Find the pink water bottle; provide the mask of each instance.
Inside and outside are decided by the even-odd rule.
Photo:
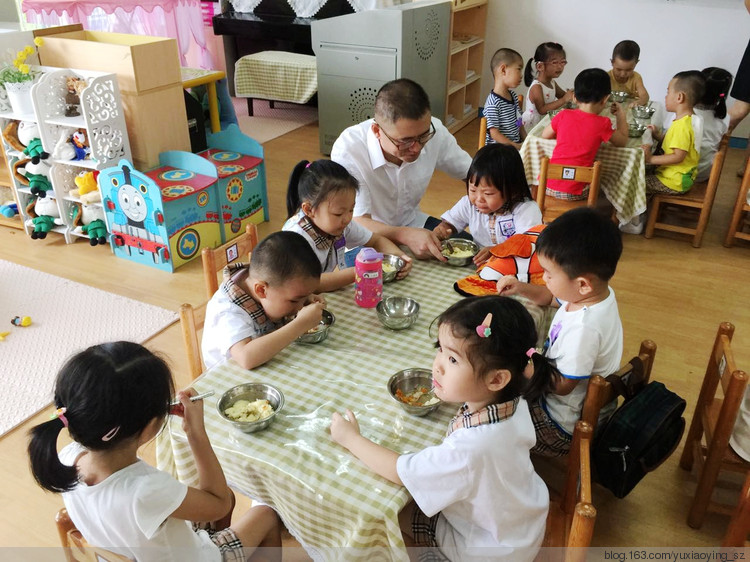
[[[374,308],[382,298],[382,263],[383,255],[372,248],[365,247],[357,254],[355,262],[355,301],[357,305],[366,308]]]

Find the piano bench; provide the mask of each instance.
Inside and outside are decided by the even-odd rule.
[[[274,101],[302,104],[307,103],[317,91],[317,68],[315,56],[281,51],[264,51],[243,56],[236,61],[234,77],[235,87],[235,97],[247,97],[249,115],[253,116],[252,99],[261,99],[270,100],[272,109]]]

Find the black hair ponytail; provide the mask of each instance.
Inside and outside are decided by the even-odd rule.
[[[535,401],[542,397],[543,395],[553,391],[560,376],[560,374],[556,367],[550,363],[546,356],[534,351],[530,359],[532,361],[534,368],[533,374],[529,380],[522,394],[527,401]]]
[[[37,483],[43,488],[51,492],[60,493],[68,491],[75,487],[78,479],[76,466],[66,466],[59,459],[56,445],[60,431],[64,426],[60,418],[55,418],[34,427],[31,431],[31,437],[28,448],[32,474]]]
[[[310,163],[306,160],[302,160],[296,164],[291,173],[289,179],[286,200],[287,211],[288,215],[287,218],[294,216],[300,208],[301,204],[299,189],[300,178]]]
[[[533,81],[535,77],[534,76],[534,72],[533,65],[534,59],[530,58],[527,62],[524,69],[524,82],[527,87],[529,87]]]

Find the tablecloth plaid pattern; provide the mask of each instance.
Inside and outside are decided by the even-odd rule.
[[[412,273],[404,280],[384,285],[384,296],[401,295],[416,298],[420,305],[419,319],[411,329],[396,332],[386,329],[379,322],[374,309],[361,309],[354,304],[352,286],[326,295],[328,309],[337,317],[327,339],[318,344],[292,344],[264,366],[247,372],[231,360],[213,368],[196,380],[193,386],[199,393],[215,389],[216,395],[205,402],[205,422],[209,436],[230,484],[244,493],[275,508],[291,532],[315,560],[408,560],[398,523],[398,513],[411,497],[406,490],[374,474],[342,447],[332,442],[328,429],[332,413],[350,408],[357,416],[363,434],[381,444],[404,454],[440,442],[458,405],[443,404],[438,410],[423,418],[407,415],[387,393],[386,382],[393,373],[409,367],[431,368],[434,355],[435,329],[431,338],[428,329],[435,318],[452,303],[461,298],[452,288],[454,281],[472,272],[470,268],[456,268],[435,262],[415,261]],[[262,432],[244,435],[221,420],[214,405],[226,389],[250,381],[274,384],[285,394],[285,407],[271,426]],[[166,428],[157,438],[157,465],[191,486],[197,483],[197,471],[179,419],[170,419]],[[527,304],[539,327],[545,331],[555,311]]]
[[[280,51],[265,51],[244,56],[236,61],[234,78],[236,96],[287,102],[302,104],[307,103],[318,90],[316,56]]]
[[[596,156],[601,163],[601,172],[600,187],[615,209],[620,224],[627,224],[632,218],[646,212],[645,171],[645,160],[641,147],[641,138],[630,138],[626,147],[616,147],[608,143],[602,145]],[[556,143],[555,139],[543,139],[540,135],[550,121],[549,116],[545,116],[529,133],[521,147],[520,152],[529,184],[537,184],[543,156],[551,157]]]

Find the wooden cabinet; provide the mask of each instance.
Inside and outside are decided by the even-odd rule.
[[[448,78],[446,102],[446,114],[443,122],[452,133],[459,130],[477,117],[479,107],[482,102],[481,80],[484,51],[487,10],[487,0],[454,0],[452,8],[451,29],[451,37],[448,66]]]

